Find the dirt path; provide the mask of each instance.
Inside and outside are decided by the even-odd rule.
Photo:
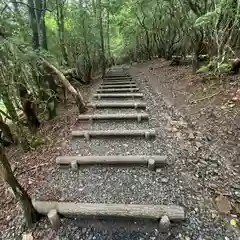
[[[226,166],[222,164],[224,159],[216,152],[210,150],[208,142],[200,131],[195,128],[173,107],[164,101],[161,86],[154,84],[153,77],[148,74],[148,66],[142,65],[133,68],[132,73],[147,103],[147,112],[150,117],[149,123],[122,122],[120,123],[115,121],[90,124],[77,124],[71,129],[138,129],[153,128],[157,130],[157,138],[152,140],[127,139],[101,140],[94,139],[88,142],[84,140],[70,141],[65,144],[65,154],[78,155],[142,155],[167,154],[171,165],[156,172],[151,172],[145,168],[110,168],[100,167],[80,168],[79,172],[61,171],[57,168],[53,167],[48,170],[49,174],[34,192],[34,197],[38,199],[65,200],[83,202],[106,203],[166,204],[178,204],[186,208],[187,218],[186,222],[174,225],[171,229],[169,235],[164,237],[158,233],[156,223],[147,221],[121,221],[113,219],[108,221],[73,219],[63,219],[61,229],[56,233],[50,229],[46,220],[42,221],[33,232],[35,239],[55,239],[57,234],[58,239],[97,239],[130,240],[179,239],[185,240],[194,239],[212,239],[227,239],[238,240],[239,233],[237,227],[232,227],[228,222],[233,218],[237,220],[237,216],[227,215],[220,216],[212,200],[221,193],[229,195],[233,178],[235,183],[239,183],[239,177],[230,169],[226,170]],[[22,229],[17,229],[2,233],[3,239],[16,239]],[[18,223],[19,219],[12,221],[12,226]],[[109,113],[116,113],[116,110],[108,110]],[[235,209],[231,209],[231,213],[237,214]],[[191,132],[195,137],[188,139]],[[129,113],[137,110],[124,110]],[[95,112],[102,113],[102,109]]]

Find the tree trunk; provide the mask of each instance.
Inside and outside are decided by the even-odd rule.
[[[194,53],[192,65],[192,70],[193,74],[195,74],[199,67],[199,55],[201,51],[202,44],[203,38],[203,34],[202,32],[200,37],[200,35],[196,33],[196,40],[194,46]]]
[[[0,116],[0,130],[3,132],[4,138],[5,136],[10,143],[14,143],[14,138],[10,129],[8,125],[5,123],[4,122],[1,115]]]
[[[111,53],[110,38],[110,1],[108,0],[107,5],[108,3],[107,16],[107,43],[108,57],[110,63],[111,60]]]
[[[29,14],[29,18],[32,31],[32,46],[34,50],[39,49],[40,45],[39,40],[39,32],[37,20],[34,8],[34,4],[35,5],[33,0],[28,0],[28,6],[29,4],[28,10]]]
[[[69,61],[65,44],[64,29],[64,16],[63,12],[64,4],[62,1],[63,0],[56,0],[57,19],[58,32],[60,45],[63,57],[64,60],[66,65],[69,65]]]
[[[87,109],[84,102],[80,92],[71,85],[71,84],[66,78],[63,73],[58,70],[57,68],[47,61],[45,59],[41,58],[41,59],[43,63],[46,67],[51,69],[56,75],[62,83],[67,90],[71,93],[74,98],[77,105],[80,113],[82,113],[86,112]]]
[[[105,55],[104,38],[103,29],[102,12],[102,5],[101,0],[97,0],[97,12],[99,25],[99,29],[101,45],[101,61],[102,73],[102,77],[106,76],[105,75],[106,66]]]
[[[0,175],[3,179],[11,188],[16,198],[20,203],[21,204],[25,219],[26,223],[28,227],[31,227],[31,225],[39,220],[40,216],[40,214],[35,210],[33,206],[30,198],[26,191],[23,188],[19,183],[15,177],[11,169],[11,167],[4,152],[2,147],[0,145]]]
[[[41,44],[43,49],[46,49],[44,50],[48,51],[47,34],[45,20],[45,10],[43,10],[41,24],[42,40]],[[43,0],[43,9],[47,8],[46,7],[46,0]]]
[[[26,89],[23,85],[20,85],[19,88],[19,94],[25,116],[26,116],[27,124],[29,128],[32,133],[35,133],[40,126],[40,123],[37,117],[37,115],[35,109],[35,104],[33,100],[31,95],[29,94],[28,93]]]

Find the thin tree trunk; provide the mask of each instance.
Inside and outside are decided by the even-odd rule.
[[[3,179],[11,188],[17,200],[18,201],[19,201],[23,211],[26,223],[28,227],[31,227],[31,225],[39,220],[40,216],[40,214],[35,210],[33,206],[30,198],[26,191],[23,188],[19,183],[15,177],[11,169],[11,167],[6,156],[2,147],[0,145],[0,175]]]
[[[57,10],[57,18],[58,32],[60,45],[64,61],[65,61],[66,65],[69,65],[69,61],[65,44],[64,31],[64,16],[63,12],[64,2],[63,4],[62,0],[56,0]]]
[[[86,112],[87,109],[84,102],[83,97],[82,97],[80,92],[71,85],[71,84],[66,78],[63,73],[58,70],[57,68],[47,61],[45,59],[41,58],[41,59],[43,63],[46,67],[51,69],[58,77],[59,79],[67,90],[71,93],[75,100],[75,101],[80,113],[82,113]]]
[[[40,45],[39,36],[39,32],[37,20],[35,12],[35,7],[34,0],[28,0],[28,6],[29,4],[28,10],[29,14],[29,18],[32,31],[32,46],[34,50],[39,49]]]
[[[102,5],[101,0],[97,0],[97,12],[99,25],[99,29],[101,45],[101,61],[102,73],[102,77],[106,76],[105,75],[106,63],[105,59],[105,55],[104,38],[103,29],[102,12]]]
[[[108,0],[107,5],[108,3],[107,16],[107,41],[108,57],[110,61],[111,59],[111,53],[110,38],[110,1]]]
[[[45,12],[46,4],[46,0],[43,0],[43,9],[42,13],[41,28],[42,36],[42,40],[41,44],[42,48],[48,51],[47,35],[45,20]]]

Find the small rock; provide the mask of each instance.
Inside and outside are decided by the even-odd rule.
[[[193,133],[190,133],[188,137],[189,139],[193,140],[195,138]]]
[[[190,237],[186,236],[185,239],[186,240],[191,240]]]
[[[217,215],[214,213],[212,213],[212,218],[215,219]]]
[[[173,132],[173,133],[178,131],[177,128],[173,127],[171,128],[171,132]]]
[[[163,183],[168,183],[169,179],[167,178],[162,178],[161,181]]]
[[[196,144],[197,148],[201,148],[203,146],[200,142],[196,142]]]

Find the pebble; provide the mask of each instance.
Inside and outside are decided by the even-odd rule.
[[[167,178],[162,178],[161,181],[163,183],[168,183],[169,179]]]

